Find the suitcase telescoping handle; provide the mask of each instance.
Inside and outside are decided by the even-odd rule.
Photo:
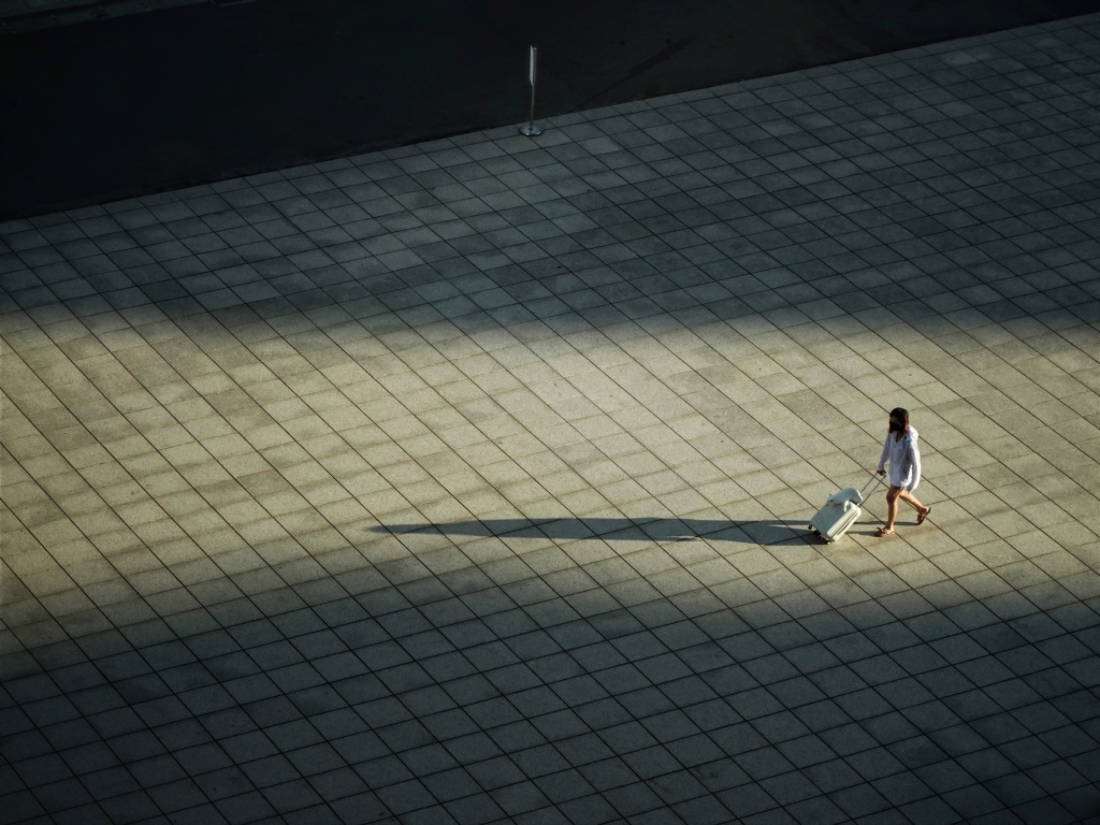
[[[866,500],[866,494],[869,488],[873,489],[873,485],[877,482],[883,482],[883,477],[878,475],[877,472],[872,472],[870,481],[860,490],[860,495],[862,500]]]

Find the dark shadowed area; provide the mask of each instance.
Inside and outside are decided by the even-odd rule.
[[[156,192],[172,188],[517,122],[526,116],[526,47],[539,45],[542,57],[539,113],[550,115],[752,78],[1100,10],[1097,0],[764,0],[659,2],[449,2],[429,0],[411,4],[323,0],[261,0],[237,5],[201,4],[0,38],[0,218],[31,215]]]
[[[4,755],[35,788],[8,795],[0,818],[6,822],[306,823],[669,822],[748,822],[1089,823],[1100,810],[1095,743],[1084,733],[1095,720],[1095,614],[1080,602],[1026,615],[1005,615],[1005,604],[972,601],[934,609],[914,590],[831,610],[811,591],[790,594],[778,605],[745,579],[683,590],[663,599],[621,558],[595,568],[534,572],[517,557],[484,572],[476,566],[391,587],[398,562],[292,587],[272,588],[261,574],[252,583],[263,592],[43,646],[13,659],[0,693],[6,720]]]

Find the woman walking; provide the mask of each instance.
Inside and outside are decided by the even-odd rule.
[[[885,466],[889,464],[889,489],[887,493],[888,510],[886,524],[877,531],[878,538],[895,534],[894,524],[898,513],[898,498],[903,499],[918,511],[917,525],[922,524],[931,512],[932,507],[923,505],[913,494],[921,479],[921,465],[917,430],[910,426],[908,410],[899,407],[892,410],[889,417],[889,430],[885,440],[877,471],[880,476],[886,473]]]

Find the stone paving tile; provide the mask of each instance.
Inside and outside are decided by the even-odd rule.
[[[1100,816],[1100,332],[1100,16],[1089,17],[560,118],[535,143],[506,129],[0,225],[3,593],[3,822],[1078,823]],[[804,525],[829,492],[857,481],[877,459],[885,408],[910,407],[924,444],[929,523],[875,540],[882,495],[843,543],[812,543]]]

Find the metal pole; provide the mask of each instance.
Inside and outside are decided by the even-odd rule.
[[[519,131],[526,136],[532,137],[540,135],[543,130],[534,122],[536,85],[536,70],[537,48],[531,45],[529,60],[529,79],[531,90],[529,114],[529,119],[528,123],[521,126]]]

